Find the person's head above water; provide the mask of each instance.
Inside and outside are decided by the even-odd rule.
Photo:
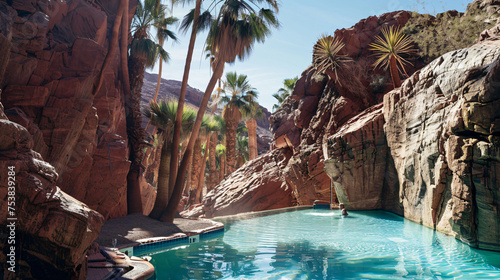
[[[343,207],[342,212],[341,214],[345,216],[349,215],[348,214],[346,209],[344,208]]]
[[[341,203],[340,202],[339,207],[341,210],[344,209],[345,209],[345,207],[343,203]]]

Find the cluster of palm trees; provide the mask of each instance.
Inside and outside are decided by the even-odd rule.
[[[256,122],[255,118],[259,118],[260,107],[256,101],[257,93],[254,88],[250,85],[246,75],[239,75],[234,72],[226,73],[226,79],[220,91],[225,94],[222,98],[214,100],[211,114],[204,114],[188,168],[184,193],[189,196],[189,204],[200,203],[205,184],[208,192],[226,176],[249,160],[257,156],[256,126],[248,125]],[[161,149],[160,163],[158,173],[157,195],[154,207],[149,216],[159,218],[172,195],[173,189],[169,187],[171,155],[173,147],[173,131],[178,104],[176,101],[158,101],[152,100],[149,106],[143,110],[144,114],[157,129],[158,145]],[[180,150],[183,151],[194,125],[197,113],[194,108],[186,106],[183,112],[181,120],[181,127]],[[218,103],[224,104],[222,117],[214,114]],[[246,128],[241,126],[242,120],[246,120]],[[209,176],[205,182],[205,177],[208,169]],[[255,149],[255,156],[250,152]],[[253,146],[248,144],[252,142],[256,144]],[[249,137],[244,136],[247,132]]]
[[[257,156],[257,148],[255,119],[260,113],[259,107],[255,100],[256,92],[249,84],[246,76],[228,73],[223,91],[227,94],[221,100],[227,103],[224,110],[225,122],[215,116],[206,116],[205,112],[216,84],[222,78],[225,63],[233,63],[238,57],[241,61],[248,55],[256,42],[263,42],[273,29],[279,26],[276,16],[278,5],[277,0],[228,0],[208,1],[196,0],[194,9],[184,18],[181,28],[185,30],[191,29],[191,33],[179,100],[175,102],[157,101],[161,75],[160,71],[156,92],[153,101],[145,112],[153,126],[162,150],[159,170],[157,197],[154,208],[150,216],[168,222],[172,222],[184,189],[186,177],[191,181],[190,187],[196,201],[200,200],[204,178],[207,154],[209,159],[209,170],[217,169],[215,162],[224,167],[221,175],[210,172],[208,181],[213,183],[236,169],[236,136],[234,127],[243,117],[247,118],[249,139],[249,159]],[[176,40],[176,36],[168,27],[178,20],[167,15],[169,10],[161,0],[140,0],[132,24],[131,43],[127,42],[129,35],[124,29],[123,23],[128,22],[127,15],[128,0],[121,0],[116,23],[120,23],[113,31],[111,44],[117,45],[118,32],[122,28],[120,48],[122,60],[122,69],[124,86],[127,118],[127,130],[129,138],[131,167],[128,177],[128,213],[142,212],[139,179],[144,170],[143,157],[147,149],[146,132],[141,126],[140,93],[146,67],[152,67],[159,59],[161,68],[163,62],[169,59],[168,53],[163,49],[164,41],[168,39]],[[197,112],[185,106],[185,99],[190,67],[197,34],[204,29],[209,31],[205,42],[213,72]],[[218,134],[224,126],[220,123],[226,123],[226,147],[218,146]],[[238,144],[241,148],[246,139],[239,139]],[[171,6],[179,2],[194,2],[171,0]],[[188,169],[192,169],[191,176],[186,176]],[[217,160],[216,155],[223,155],[222,151],[228,151]],[[202,12],[202,3],[208,8]],[[113,53],[107,53],[112,57]]]

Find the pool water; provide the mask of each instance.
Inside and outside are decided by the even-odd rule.
[[[405,279],[500,279],[500,269],[494,266],[500,266],[500,253],[475,250],[451,237],[439,233],[390,213],[382,211],[352,211],[348,217],[342,217],[339,211],[319,210],[305,210],[274,215],[235,222],[226,226],[227,230],[222,238],[175,248],[162,253],[152,254],[152,262],[156,269],[156,279]]]

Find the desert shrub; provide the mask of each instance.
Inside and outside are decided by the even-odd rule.
[[[496,22],[497,15],[488,15],[486,11],[478,6],[470,5],[466,13],[459,13],[455,11],[451,11],[439,14],[435,17],[428,14],[419,14],[413,11],[412,17],[404,27],[402,31],[409,36],[419,46],[419,54],[425,63],[428,63],[440,56],[451,51],[468,47],[474,44],[482,31],[493,26]]]

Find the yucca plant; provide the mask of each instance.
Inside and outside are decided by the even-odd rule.
[[[345,67],[346,63],[352,62],[352,59],[346,55],[340,54],[340,52],[343,48],[346,45],[338,39],[331,36],[324,36],[318,40],[313,49],[313,64],[316,71],[326,74],[332,79],[339,82],[339,78],[337,70],[341,69]]]
[[[378,58],[374,64],[375,67],[381,67],[385,70],[389,69],[393,83],[394,88],[401,87],[401,81],[399,73],[403,73],[407,76],[404,66],[407,64],[413,65],[402,56],[407,55],[412,55],[416,52],[412,47],[412,42],[406,34],[402,33],[400,27],[389,26],[391,27],[383,27],[381,31],[382,33],[382,37],[378,35],[375,38],[375,42],[369,45],[371,49]]]

